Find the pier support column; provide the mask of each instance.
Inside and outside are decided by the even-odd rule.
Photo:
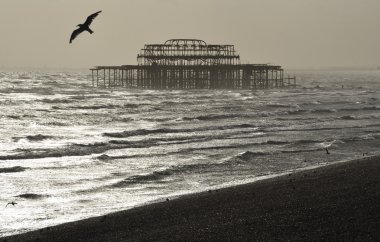
[[[94,70],[91,70],[92,81],[92,85],[94,88]]]

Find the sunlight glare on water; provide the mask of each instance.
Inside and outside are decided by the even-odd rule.
[[[380,73],[375,71],[299,71],[296,78],[301,85],[298,89],[270,90],[155,90],[101,89],[91,87],[86,73],[2,72],[0,76],[0,116],[1,120],[0,139],[0,205],[0,236],[4,236],[129,208],[170,196],[205,190],[218,186],[233,185],[294,170],[360,157],[364,154],[377,154],[380,143],[380,81]],[[17,201],[17,206],[4,206],[11,201]],[[331,153],[326,155],[325,146]]]

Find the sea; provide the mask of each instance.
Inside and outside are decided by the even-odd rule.
[[[335,70],[303,70],[294,72],[297,78],[297,87],[289,89],[249,90],[149,90],[120,88],[108,89],[92,87],[88,72],[40,72],[0,71],[0,237],[21,233],[59,224],[127,209],[181,195],[241,184],[300,170],[363,157],[378,154],[380,145],[380,70],[357,71]]]

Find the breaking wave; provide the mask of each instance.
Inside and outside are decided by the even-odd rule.
[[[112,185],[112,187],[124,187],[133,184],[140,183],[144,183],[148,182],[161,180],[173,174],[173,172],[168,169],[167,170],[159,171],[155,171],[151,173],[142,175],[135,175],[127,178],[117,183]]]
[[[15,196],[17,197],[26,199],[30,199],[34,200],[36,199],[40,199],[47,196],[48,195],[44,195],[32,193],[24,193],[26,194],[22,194]]]
[[[338,111],[335,109],[317,109],[315,110],[310,110],[310,112],[315,113],[335,113]]]
[[[286,112],[290,115],[296,115],[306,113],[308,112],[308,110],[298,109],[297,110],[293,110]]]
[[[248,124],[239,124],[239,125],[217,126],[202,127],[198,128],[193,128],[189,129],[185,128],[174,129],[170,128],[146,129],[141,129],[125,131],[121,132],[109,133],[103,133],[104,136],[116,138],[125,138],[134,136],[138,136],[154,134],[159,134],[180,133],[195,132],[199,131],[220,130],[235,129],[254,128],[258,128],[254,125]]]
[[[27,140],[32,141],[41,141],[46,139],[50,139],[54,137],[50,136],[38,134],[39,135],[29,135],[25,137]]]
[[[243,161],[251,161],[252,159],[258,157],[256,156],[261,156],[268,155],[269,153],[258,151],[259,152],[246,151],[242,153],[240,153],[240,154],[236,156],[236,158],[241,159]]]
[[[28,168],[20,166],[13,166],[15,167],[1,168],[0,169],[0,173],[9,173],[22,172],[26,170],[27,168],[28,170]]]
[[[368,107],[364,107],[363,110],[380,110],[380,107],[378,106],[372,106]]]
[[[286,150],[282,150],[281,153],[298,153],[313,152],[317,151],[324,150],[324,148],[313,148],[309,149],[302,149]]]
[[[105,151],[114,148],[108,144],[104,143],[96,143],[92,144],[85,145],[81,144],[76,144],[70,145],[60,148],[47,149],[31,150],[27,149],[23,150],[19,150],[18,154],[0,156],[0,160],[11,160],[32,159],[36,159],[53,157],[74,156],[82,156],[86,155],[103,153]]]
[[[344,115],[346,116],[341,116],[340,119],[347,120],[354,120],[357,118],[351,115]]]
[[[153,172],[145,174],[135,175],[128,177],[123,180],[118,182],[111,185],[111,188],[121,188],[130,186],[137,183],[143,183],[156,182],[160,181],[163,182],[163,180],[175,175],[186,174],[190,174],[205,173],[212,172],[216,168],[223,166],[226,166],[226,163],[207,163],[203,164],[193,164],[173,166],[162,170],[153,171]]]
[[[90,110],[107,109],[121,109],[128,108],[133,109],[139,107],[139,105],[135,104],[116,105],[114,104],[106,104],[104,105],[98,105],[80,106],[70,106],[66,108],[71,109],[75,109]]]
[[[53,104],[60,103],[71,103],[74,101],[67,99],[57,99],[59,98],[54,99],[50,99],[44,98],[46,99],[41,99],[40,102],[45,103]]]

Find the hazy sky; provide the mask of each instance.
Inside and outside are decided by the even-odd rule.
[[[109,65],[136,64],[136,55],[145,43],[161,43],[170,38],[197,38],[213,44],[234,44],[242,60],[252,63],[270,63],[282,65],[286,67],[333,67],[375,66],[380,65],[380,0],[9,0],[0,0],[0,68],[13,67],[23,67],[86,68],[96,65]],[[94,21],[91,28],[96,32],[92,35],[83,32],[70,46],[69,38],[76,25],[84,22],[88,15],[99,10],[103,11]]]

